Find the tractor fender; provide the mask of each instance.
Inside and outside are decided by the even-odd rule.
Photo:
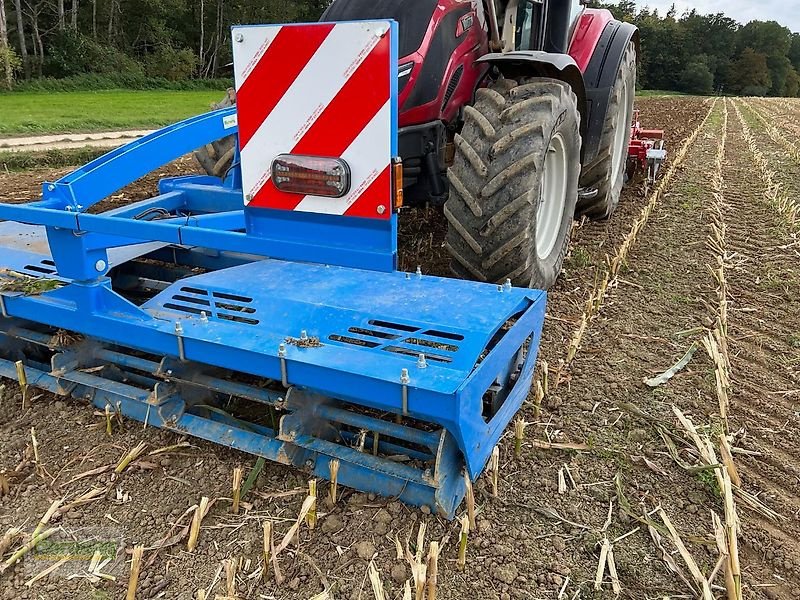
[[[563,81],[570,85],[578,100],[578,108],[581,118],[580,131],[582,138],[586,135],[589,115],[584,78],[574,59],[569,54],[551,53],[540,51],[515,51],[506,53],[490,53],[478,59],[475,63],[486,63],[496,68],[505,77],[511,78],[526,77],[547,77]]]
[[[587,127],[583,145],[584,151],[583,160],[584,164],[593,160],[597,155],[613,87],[626,49],[631,41],[635,43],[638,57],[640,44],[638,28],[631,24],[613,20],[606,25],[583,76],[586,88],[587,110]]]

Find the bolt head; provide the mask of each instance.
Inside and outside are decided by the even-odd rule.
[[[385,214],[386,210],[386,207],[383,205],[379,205],[377,208],[377,212],[380,216],[381,215]]]
[[[235,41],[238,43],[242,43],[244,41],[244,37],[243,34],[239,33],[237,33],[235,37]]]
[[[47,186],[47,190],[51,192],[55,191],[56,188],[54,184],[50,184]]]
[[[103,273],[106,269],[107,267],[107,263],[103,260],[98,260],[95,264],[95,268],[97,272]]]

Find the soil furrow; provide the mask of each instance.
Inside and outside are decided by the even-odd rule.
[[[371,598],[366,572],[372,555],[391,599],[399,598],[410,570],[396,555],[394,539],[415,538],[420,522],[427,526],[429,539],[443,540],[438,592],[441,599],[521,600],[558,597],[614,598],[607,572],[601,591],[593,591],[601,541],[632,533],[613,546],[624,597],[635,599],[688,595],[688,588],[666,567],[640,519],[659,504],[669,514],[704,573],[709,573],[718,559],[708,512],[724,513],[713,474],[684,471],[670,452],[664,437],[676,445],[678,461],[694,465],[697,460],[671,410],[677,405],[703,433],[715,437],[721,430],[713,363],[701,346],[688,365],[666,384],[652,390],[641,382],[670,368],[715,322],[718,286],[707,270],[717,259],[707,244],[724,108],[720,100],[670,187],[655,208],[585,338],[571,368],[556,382],[556,372],[597,282],[648,200],[637,187],[629,188],[612,220],[576,223],[564,274],[550,294],[541,356],[550,362],[551,388],[538,417],[531,401],[519,415],[528,422],[521,458],[515,458],[510,430],[501,446],[500,498],[492,498],[487,477],[477,481],[478,528],[470,533],[466,571],[454,568],[459,525],[391,501],[343,490],[337,506],[320,503],[320,527],[301,530],[300,552],[288,551],[279,559],[286,583],[243,581],[237,592],[243,600],[262,597],[307,600],[329,585],[342,600]],[[800,312],[796,295],[798,276],[783,222],[766,203],[731,103],[724,168],[728,255],[730,346],[733,375],[730,427],[740,448],[762,452],[762,457],[735,455],[746,488],[789,519],[776,524],[738,505],[742,524],[741,555],[746,598],[792,598],[800,585],[797,514],[800,491],[800,441],[796,435],[800,394],[779,394],[800,388],[797,377],[800,363],[789,358]],[[107,439],[104,420],[84,403],[43,396],[21,413],[18,386],[7,383],[0,410],[0,468],[14,468],[29,450],[31,426],[39,439],[42,466],[59,479],[52,485],[28,466],[8,497],[0,498],[0,529],[37,522],[55,497],[73,497],[96,485],[111,485],[109,497],[67,513],[58,523],[79,537],[85,526],[99,526],[99,536],[122,538],[120,558],[108,568],[119,580],[93,588],[78,580],[51,580],[41,589],[23,587],[30,574],[22,565],[0,579],[0,598],[85,598],[88,590],[119,597],[127,578],[126,547],[159,541],[200,497],[227,498],[234,466],[252,466],[254,457],[199,441],[178,452],[158,456],[113,482],[108,472],[58,487],[79,474],[112,463],[144,438],[154,448],[177,443],[175,435],[126,423]],[[161,552],[142,574],[139,596],[189,600],[197,588],[211,585],[223,559],[240,557],[257,565],[261,555],[261,520],[271,519],[280,537],[298,513],[307,485],[306,474],[272,463],[265,468],[241,516],[230,515],[222,499],[205,520],[198,552],[186,553],[184,542]],[[442,245],[446,225],[438,210],[409,210],[401,215],[401,267],[448,276],[448,259]],[[665,127],[671,156],[704,118],[712,100],[663,98],[641,101],[643,126]],[[0,174],[0,199],[20,201],[38,193],[40,181],[61,173]],[[128,188],[113,202],[125,204],[152,194],[157,178],[193,168],[184,160]],[[535,449],[531,439],[586,444],[581,452]],[[664,545],[685,570],[672,542],[665,538]],[[764,155],[780,161],[776,146]],[[224,580],[209,595],[223,592]]]
[[[786,358],[793,355],[791,340],[797,330],[800,313],[800,298],[788,291],[795,288],[799,272],[796,261],[787,260],[787,256],[769,250],[792,242],[792,234],[777,211],[765,198],[763,183],[753,176],[754,161],[744,137],[741,120],[731,119],[731,129],[725,165],[726,195],[729,222],[737,224],[728,228],[728,251],[747,258],[747,268],[731,269],[727,278],[731,296],[739,299],[739,309],[746,303],[758,311],[732,310],[730,314],[732,337],[730,341],[730,353],[734,379],[732,392],[731,431],[742,428],[746,433],[743,443],[749,448],[760,452],[761,456],[739,458],[746,487],[752,486],[765,493],[765,503],[785,516],[787,520],[764,529],[764,523],[743,519],[745,543],[757,550],[767,535],[786,550],[776,558],[768,558],[778,572],[782,571],[794,582],[800,575],[800,562],[788,558],[800,553],[800,531],[795,516],[800,507],[800,479],[800,458],[798,454],[800,415],[795,404],[775,397],[772,393],[797,387],[797,374],[786,368]],[[782,150],[766,143],[759,143],[768,161],[785,160]]]

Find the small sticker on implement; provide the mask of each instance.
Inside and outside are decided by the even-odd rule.
[[[238,122],[237,119],[237,115],[228,115],[230,116],[223,117],[223,125],[224,129],[230,129],[237,126]]]

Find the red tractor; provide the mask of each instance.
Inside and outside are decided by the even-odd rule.
[[[596,219],[608,218],[616,209],[626,175],[632,131],[639,33],[633,25],[614,20],[609,10],[586,9],[580,0],[334,0],[322,16],[323,22],[389,18],[398,21],[400,31],[399,90],[400,94],[399,147],[403,162],[406,205],[441,205],[449,224],[446,245],[452,257],[453,272],[465,278],[547,289],[555,282],[567,251],[572,220],[576,214]],[[199,158],[210,172],[223,173],[232,157],[232,142],[201,151]]]

